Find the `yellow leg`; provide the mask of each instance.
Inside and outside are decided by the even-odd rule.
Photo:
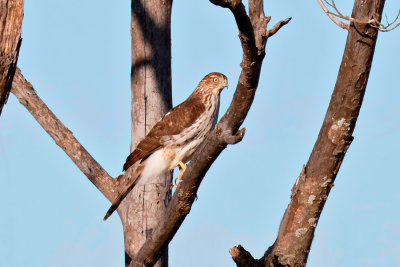
[[[182,161],[179,161],[178,164],[179,170],[180,172],[178,176],[175,180],[175,184],[174,187],[175,189],[178,185],[177,181],[179,180],[179,181],[183,180],[181,179],[187,167]]]
[[[177,178],[176,178],[177,180],[181,180],[182,177],[187,167],[182,161],[179,161],[178,164],[180,172]]]

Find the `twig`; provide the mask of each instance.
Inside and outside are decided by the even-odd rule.
[[[98,189],[102,192],[105,197],[111,201],[117,196],[114,183],[114,179],[106,172],[77,140],[73,135],[73,134],[54,114],[39,97],[31,84],[23,76],[19,68],[17,68],[12,86],[12,93],[16,96],[18,100],[31,114],[43,128],[65,152],[77,166]]]
[[[387,15],[385,15],[387,23],[387,25],[385,26],[381,24],[381,28],[383,28],[379,31],[386,32],[391,31],[398,27],[399,25],[400,27],[400,22],[396,24],[396,25],[391,28],[390,28],[398,19],[400,15],[400,9],[395,19],[390,23],[388,23],[388,20]]]
[[[400,10],[395,19],[390,23],[388,22],[387,15],[386,17],[387,25],[384,25],[376,19],[374,18],[366,20],[361,20],[346,16],[341,13],[335,4],[334,0],[329,0],[332,2],[328,2],[328,0],[317,0],[319,4],[323,10],[334,23],[340,27],[347,30],[349,29],[350,25],[345,23],[339,19],[345,20],[351,22],[349,23],[367,24],[374,28],[375,28],[381,32],[388,32],[393,30],[400,26],[400,22],[395,25],[396,26],[391,27],[398,19],[400,15]],[[335,12],[331,12],[325,5],[324,2],[329,6],[334,9]]]
[[[335,16],[330,12],[329,11],[322,1],[323,0],[317,0],[319,4],[323,10],[334,23],[340,27],[347,30],[349,29],[349,25],[335,18]]]

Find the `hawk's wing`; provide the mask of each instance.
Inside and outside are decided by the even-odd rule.
[[[200,97],[193,95],[184,102],[170,110],[161,120],[156,123],[144,139],[142,139],[135,150],[128,156],[123,168],[124,172],[136,162],[150,156],[155,151],[172,142],[173,141],[169,137],[180,133],[185,129],[191,126],[201,114],[205,111],[205,107]]]

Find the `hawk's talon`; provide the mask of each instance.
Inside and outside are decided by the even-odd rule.
[[[178,164],[180,172],[178,176],[175,181],[176,183],[176,180],[183,180],[181,179],[187,167],[182,161],[179,161]]]
[[[179,174],[175,179],[173,188],[177,188],[177,187],[179,183],[179,182],[176,181],[182,181],[182,177],[187,167],[182,161],[179,161],[178,164],[179,169],[180,173]]]

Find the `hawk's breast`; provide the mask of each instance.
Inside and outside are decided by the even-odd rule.
[[[176,166],[179,160],[186,162],[190,160],[193,154],[199,146],[205,139],[207,135],[214,127],[218,116],[219,100],[219,96],[212,95],[208,95],[205,101],[205,108],[201,115],[188,127],[182,130],[179,134],[173,135],[167,137],[171,143],[171,147],[168,149],[174,150],[176,157],[176,162],[173,162],[174,167]]]

